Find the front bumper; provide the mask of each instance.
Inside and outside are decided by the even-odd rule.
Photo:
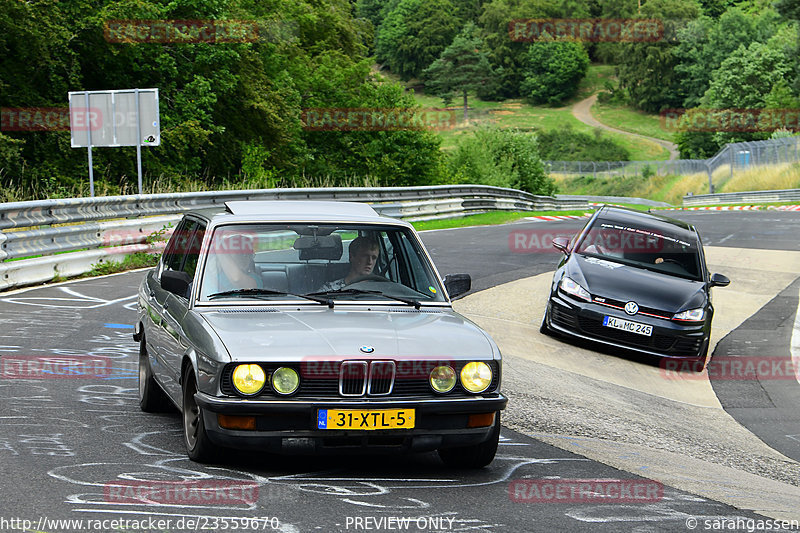
[[[664,358],[671,358],[687,360],[703,360],[710,334],[710,324],[705,323],[683,324],[664,319],[641,315],[630,316],[616,309],[590,302],[578,302],[558,295],[550,298],[547,310],[548,326],[556,332],[574,337],[615,347]],[[653,334],[648,336],[617,330],[602,325],[604,316],[611,316],[625,320],[653,326]]]
[[[475,414],[498,413],[506,407],[507,398],[500,394],[466,398],[409,400],[376,399],[299,401],[283,400],[253,400],[237,398],[220,398],[199,392],[194,396],[203,413],[206,432],[211,440],[221,446],[279,452],[362,451],[366,448],[375,451],[429,451],[434,449],[478,444],[488,439],[492,434],[493,426],[469,428],[467,424],[469,416]],[[319,409],[349,409],[415,409],[416,422],[414,429],[395,429],[362,431],[352,430],[317,429],[317,413]],[[233,430],[220,427],[217,414],[249,416],[256,416],[256,430]]]

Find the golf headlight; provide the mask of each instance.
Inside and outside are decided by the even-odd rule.
[[[280,367],[273,372],[272,377],[272,386],[277,393],[284,395],[288,395],[294,393],[297,389],[299,385],[299,377],[297,371],[291,368],[285,367]]]
[[[560,282],[560,289],[568,294],[587,301],[591,301],[591,297],[589,292],[583,287],[572,279],[568,277],[563,277]]]
[[[678,313],[673,316],[673,320],[687,321],[696,322],[702,321],[704,317],[704,308],[697,308],[688,310]]]
[[[237,391],[245,395],[254,395],[261,391],[266,382],[266,376],[264,371],[259,365],[253,364],[240,364],[234,370],[232,377],[233,384]]]
[[[446,393],[453,389],[456,383],[456,374],[454,369],[449,366],[436,366],[431,372],[429,380],[432,388],[439,393]]]
[[[492,381],[492,370],[485,362],[470,362],[464,366],[460,373],[460,377],[462,385],[466,390],[472,393],[478,393],[482,392],[488,388]]]

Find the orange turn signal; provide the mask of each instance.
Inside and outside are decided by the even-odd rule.
[[[218,414],[218,424],[225,429],[244,430],[256,430],[256,418],[253,416],[246,416],[226,415]]]
[[[493,425],[494,421],[495,413],[485,413],[483,414],[477,414],[469,415],[467,427],[469,428],[486,427]]]

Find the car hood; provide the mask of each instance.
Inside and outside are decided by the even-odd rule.
[[[372,359],[436,358],[440,359],[495,358],[494,344],[476,325],[450,309],[350,309],[340,306],[334,309],[322,308],[293,308],[286,310],[279,308],[251,308],[201,311],[200,315],[226,346],[233,361],[267,361],[272,360],[292,362],[321,357]],[[368,346],[375,349],[367,355],[359,349]]]
[[[582,285],[593,295],[623,301],[634,301],[641,307],[646,307],[673,313],[693,308],[703,307],[706,302],[705,283],[682,278],[592,257],[586,257],[575,254],[567,270],[567,274]]]

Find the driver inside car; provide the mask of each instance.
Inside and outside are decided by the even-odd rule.
[[[349,249],[349,258],[350,266],[349,271],[345,277],[326,283],[321,287],[320,291],[323,292],[339,290],[352,283],[360,278],[372,275],[379,255],[379,243],[373,238],[365,236],[355,238],[350,244]]]

